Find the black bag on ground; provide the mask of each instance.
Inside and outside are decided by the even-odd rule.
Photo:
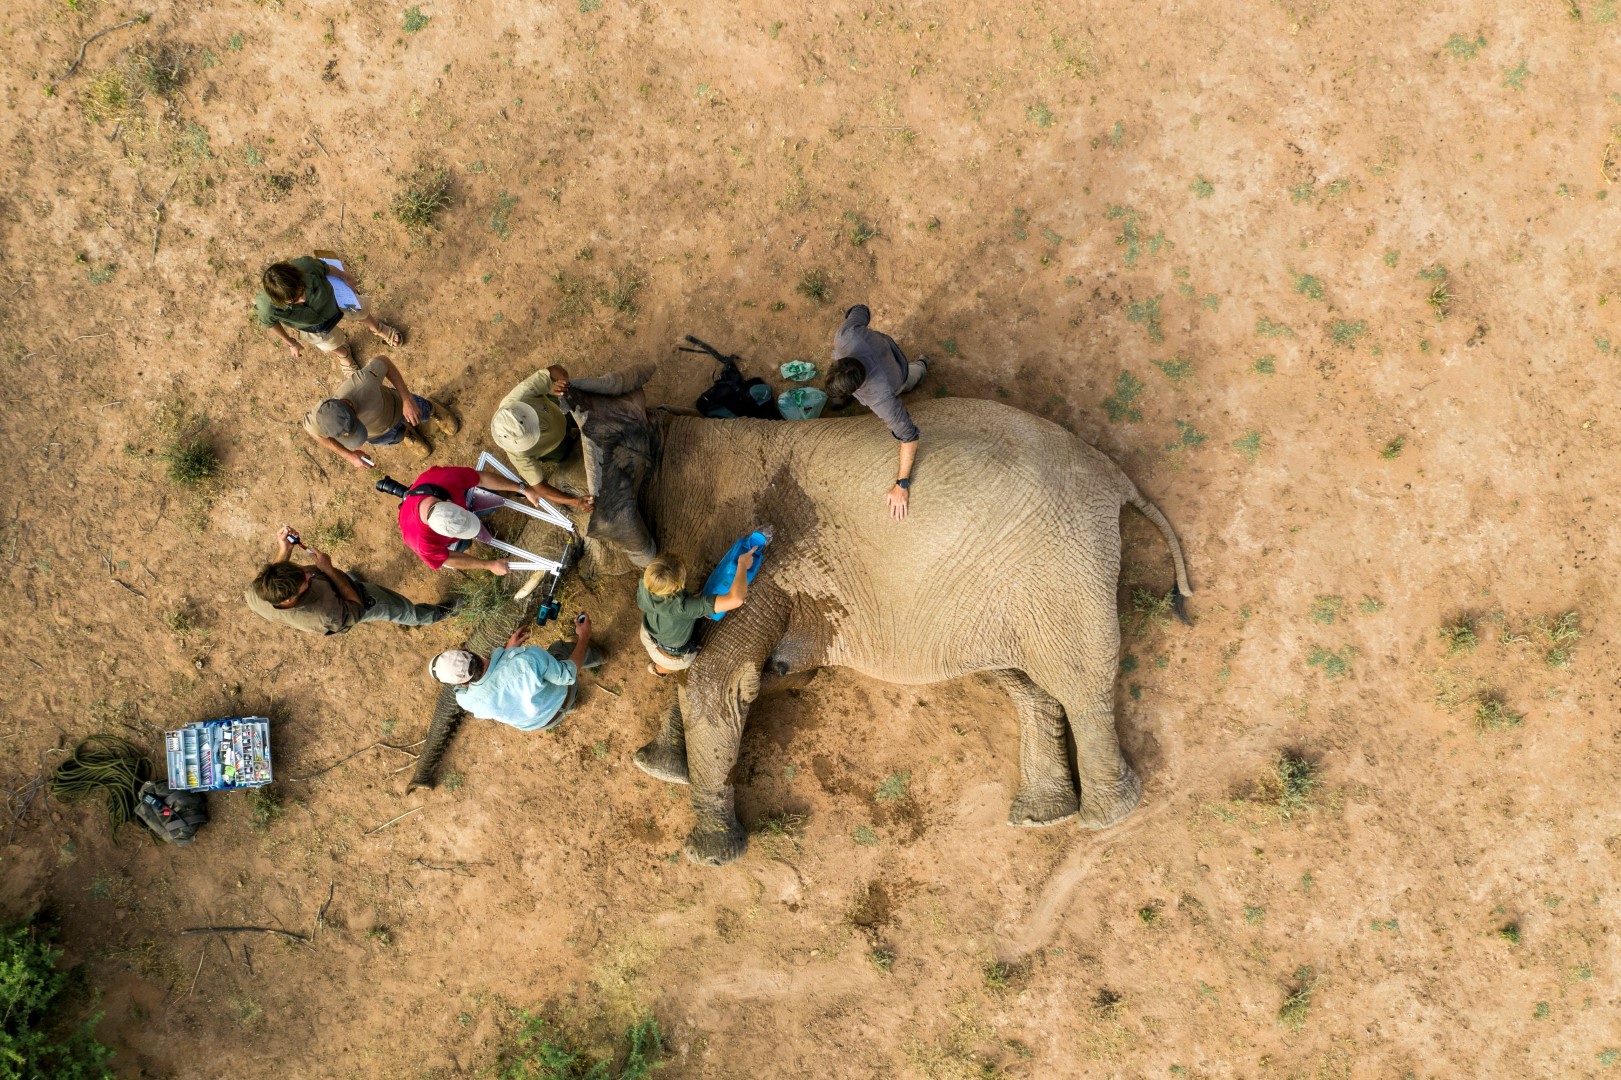
[[[135,809],[136,816],[162,840],[179,845],[191,844],[198,829],[208,821],[205,797],[198,793],[172,789],[159,781],[146,781],[140,789]]]
[[[711,346],[689,335],[684,339],[697,348],[681,347],[679,351],[707,354],[723,366],[712,384],[697,400],[696,407],[702,415],[712,418],[739,418],[782,419],[769,386],[763,379],[757,377],[745,378],[737,366],[738,357],[721,354]],[[751,391],[756,387],[765,387],[764,401],[759,401]]]

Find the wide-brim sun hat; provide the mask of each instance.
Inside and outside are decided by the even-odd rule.
[[[534,447],[540,440],[541,436],[539,416],[536,410],[526,402],[518,401],[498,410],[491,419],[491,434],[497,445],[508,452],[525,452]]]

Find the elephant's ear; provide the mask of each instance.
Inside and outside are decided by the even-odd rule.
[[[562,399],[581,431],[587,485],[596,502],[585,535],[608,542],[621,548],[636,566],[645,566],[657,554],[655,544],[641,516],[637,498],[653,458],[651,431],[640,387],[653,372],[649,364],[629,371],[591,380],[572,380]],[[592,392],[593,385],[629,389],[613,396]]]

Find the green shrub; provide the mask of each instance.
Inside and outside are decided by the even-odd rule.
[[[55,967],[61,952],[50,947],[48,932],[31,920],[0,927],[0,1076],[21,1080],[47,1077],[53,1080],[112,1080],[113,1074],[104,1064],[114,1053],[94,1039],[93,1030],[100,1014],[67,1031],[56,1007],[69,976]]]
[[[450,205],[450,171],[444,167],[420,166],[406,177],[402,189],[393,199],[392,210],[396,220],[412,233],[421,233],[436,226],[435,220],[440,211]]]
[[[173,482],[185,487],[201,487],[218,475],[221,469],[221,463],[213,447],[195,435],[174,437],[160,449],[159,457],[165,463],[167,476]]]
[[[496,1076],[501,1080],[640,1080],[660,1066],[659,1058],[663,1051],[662,1032],[653,1016],[645,1016],[627,1028],[621,1040],[624,1045],[624,1062],[616,1071],[612,1060],[593,1060],[575,1047],[565,1035],[543,1020],[524,1014],[522,1028],[513,1044],[503,1055]]]

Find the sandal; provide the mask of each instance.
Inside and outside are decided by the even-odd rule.
[[[379,323],[379,329],[372,332],[383,341],[390,348],[397,348],[403,343],[403,336],[400,330],[385,323]]]

